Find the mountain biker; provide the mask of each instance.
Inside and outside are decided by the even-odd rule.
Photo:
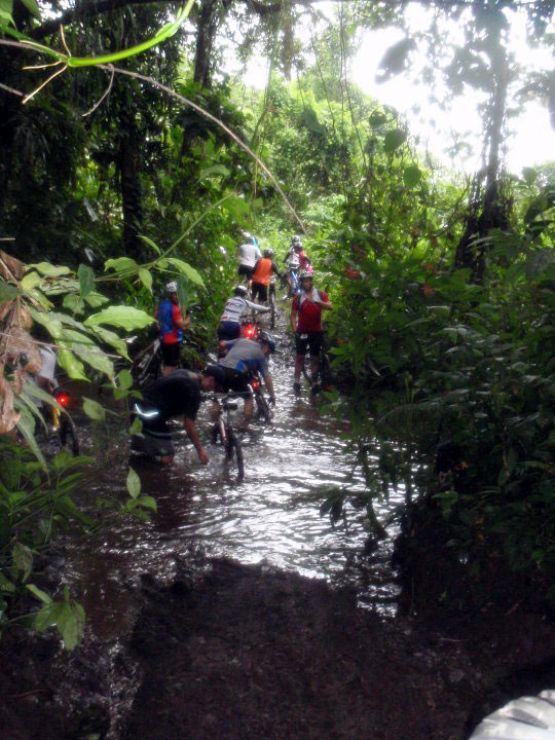
[[[238,338],[241,332],[241,321],[243,316],[249,309],[258,312],[269,312],[270,308],[250,301],[246,298],[247,294],[247,289],[245,285],[237,285],[234,289],[234,294],[226,303],[218,325],[217,334],[219,340],[232,340]]]
[[[216,378],[210,374],[200,374],[181,369],[175,370],[169,375],[160,377],[143,391],[143,400],[134,404],[134,414],[142,420],[142,431],[131,437],[131,449],[159,460],[164,464],[170,464],[173,460],[175,452],[170,431],[167,425],[167,420],[183,415],[183,425],[188,436],[195,447],[200,464],[207,464],[208,456],[202,445],[195,425],[195,421],[201,401],[201,391],[214,391],[217,384]]]
[[[310,268],[310,260],[303,249],[301,240],[299,236],[296,235],[292,237],[290,247],[284,261],[287,263],[288,270],[289,298],[296,292],[295,290],[295,281],[292,274],[293,272],[297,273]]]
[[[331,309],[332,305],[327,294],[313,287],[313,275],[305,271],[300,274],[300,293],[293,298],[290,320],[292,329],[295,335],[295,341],[296,351],[293,389],[297,395],[300,391],[300,377],[306,353],[308,348],[311,360],[311,380],[314,389],[316,385],[319,367],[319,355],[323,340],[322,315],[322,310]]]
[[[282,276],[273,259],[274,253],[272,249],[265,249],[261,258],[257,261],[252,278],[252,298],[254,302],[258,298],[262,303],[268,300],[268,286],[270,285],[271,279],[273,273],[277,274],[280,280]]]
[[[250,284],[257,260],[262,256],[256,238],[249,234],[245,234],[247,240],[238,246],[239,259],[238,276],[244,276],[247,283]]]
[[[267,357],[275,351],[276,344],[274,338],[268,332],[262,331],[259,342],[243,338],[231,341],[220,342],[220,346],[226,353],[224,357],[218,361],[218,366],[223,369],[225,375],[221,384],[221,390],[234,392],[240,394],[244,397],[244,428],[247,427],[252,417],[254,407],[252,393],[248,382],[253,374],[260,373],[264,379],[271,403],[275,403],[275,396],[272,378],[268,370]]]
[[[168,375],[175,371],[179,365],[180,349],[183,339],[183,333],[190,326],[190,315],[183,318],[179,304],[177,291],[178,287],[176,281],[171,281],[166,286],[166,295],[160,303],[156,312],[156,318],[160,332],[160,340],[163,360],[162,375]]]

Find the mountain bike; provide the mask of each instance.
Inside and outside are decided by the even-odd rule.
[[[136,355],[130,369],[136,385],[139,388],[143,388],[161,376],[163,361],[162,349],[160,339],[158,338]],[[183,344],[182,352],[188,349],[201,353],[202,349],[197,343],[187,338]],[[191,369],[190,364],[181,355],[178,367],[181,369]]]
[[[330,390],[333,386],[333,376],[330,358],[328,352],[326,339],[324,335],[318,356],[318,373],[315,381],[311,378],[306,367],[306,362],[303,363],[302,369],[302,373],[311,388],[311,395],[316,395],[322,390]]]
[[[252,376],[248,382],[251,388],[256,406],[256,417],[263,420],[267,423],[271,421],[272,417],[272,413],[268,402],[264,394],[262,378],[258,374]]]
[[[226,460],[228,464],[235,465],[237,469],[237,481],[240,482],[244,479],[244,464],[243,453],[241,443],[232,425],[231,412],[237,409],[238,404],[236,395],[228,392],[225,396],[213,395],[212,400],[217,407],[218,417],[215,425],[212,431],[212,441],[216,444],[219,440],[224,449]]]
[[[71,397],[68,392],[61,388],[57,388],[51,393],[57,404],[48,404],[44,403],[41,409],[45,424],[37,426],[37,434],[39,445],[45,444],[62,449],[67,449],[75,456],[80,455],[80,447],[76,425],[67,410],[71,403]]]

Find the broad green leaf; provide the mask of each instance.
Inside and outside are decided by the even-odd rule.
[[[37,443],[34,435],[35,427],[35,421],[31,413],[27,409],[21,408],[20,410],[20,418],[16,425],[18,430],[37,459],[45,471],[47,468],[45,458]]]
[[[146,287],[149,292],[152,292],[152,283],[153,281],[151,273],[145,268],[139,268],[138,272],[139,278],[142,284]]]
[[[53,338],[57,340],[61,339],[63,330],[63,326],[60,320],[51,312],[42,311],[32,308],[30,310],[33,320],[42,325],[49,333]]]
[[[88,417],[94,421],[101,422],[105,420],[106,413],[104,407],[95,400],[84,397],[83,400],[83,409],[85,413]]]
[[[19,284],[21,289],[27,292],[31,291],[39,286],[42,282],[42,278],[37,271],[33,271],[27,273],[22,279]]]
[[[86,326],[93,327],[98,325],[107,324],[122,328],[128,331],[145,328],[154,322],[154,318],[142,310],[128,306],[111,306],[91,316],[84,322]]]
[[[62,637],[65,649],[72,650],[79,643],[83,636],[85,619],[85,613],[83,607],[79,604],[66,598],[64,601],[54,601],[44,606],[37,614],[34,621],[34,627],[39,631],[43,631],[50,627],[55,626]]]
[[[0,592],[14,593],[16,590],[15,584],[11,581],[0,571]]]
[[[26,587],[30,592],[44,604],[52,604],[52,599],[50,596],[33,584],[27,584]]]
[[[72,345],[72,351],[83,361],[95,369],[105,374],[110,378],[112,378],[114,373],[113,363],[103,351],[95,347],[92,347],[77,343]]]
[[[95,286],[95,277],[94,272],[90,266],[84,264],[80,264],[77,273],[79,281],[80,291],[81,296],[84,298],[94,290]]]
[[[93,326],[91,329],[96,337],[101,341],[111,346],[123,357],[129,360],[128,350],[126,342],[114,332],[101,326]]]
[[[150,509],[157,512],[157,502],[153,497],[144,495],[136,499],[137,503],[144,508]]]
[[[222,176],[226,177],[230,175],[230,170],[224,166],[220,164],[216,164],[202,171],[199,175],[199,180],[207,179],[207,178],[215,176]]]
[[[186,262],[180,259],[172,257],[167,257],[167,262],[175,268],[179,272],[189,280],[200,287],[204,287],[204,282],[198,271]]]
[[[88,335],[81,332],[76,331],[73,329],[63,328],[61,338],[64,342],[68,343],[72,343],[83,344],[89,346],[95,346],[94,340]],[[73,345],[71,348],[73,349]]]
[[[128,390],[132,387],[133,383],[133,377],[130,371],[125,369],[119,372],[117,376],[117,381],[118,387],[122,390]]]
[[[41,18],[40,10],[37,4],[36,0],[20,0],[23,4],[32,15],[38,20],[42,19]]]
[[[57,359],[59,364],[67,373],[71,379],[82,380],[88,380],[87,376],[86,376],[84,367],[80,360],[76,358],[72,351],[66,348],[63,348],[59,350]]]
[[[141,420],[138,416],[134,418],[132,423],[129,428],[129,435],[138,434],[142,431],[142,422]]]
[[[407,136],[406,132],[401,129],[397,128],[387,133],[384,140],[384,148],[387,153],[391,153],[398,149],[407,140]]]
[[[28,270],[34,269],[42,275],[46,277],[58,277],[71,274],[71,270],[66,266],[60,266],[54,265],[48,262],[41,262],[28,265]]]
[[[422,177],[422,172],[417,166],[413,165],[405,168],[403,174],[403,178],[404,182],[407,187],[413,187],[419,183]]]
[[[22,580],[25,581],[29,576],[32,570],[33,562],[33,555],[31,549],[26,545],[20,542],[16,542],[12,548],[12,556],[13,562],[16,568],[22,575]]]
[[[97,292],[91,292],[86,296],[85,300],[88,305],[92,308],[98,308],[103,305],[109,302],[109,299],[105,296]]]
[[[136,472],[133,468],[129,468],[126,483],[129,494],[131,498],[136,499],[139,497],[141,490],[141,482],[140,478]]]
[[[19,293],[17,287],[11,285],[0,279],[0,304],[13,300]]]
[[[151,239],[148,237],[144,235],[139,235],[139,238],[142,240],[156,252],[156,254],[160,255],[161,254],[161,250],[159,246]]]
[[[118,273],[126,274],[124,275],[128,276],[135,273],[139,267],[138,263],[134,259],[127,257],[121,257],[113,259],[108,259],[105,263],[105,270],[113,269]]]
[[[66,309],[70,311],[74,314],[79,314],[83,313],[84,309],[84,302],[80,296],[73,294],[69,294],[64,296],[62,306]]]

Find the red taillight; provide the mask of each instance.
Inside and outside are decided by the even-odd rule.
[[[254,391],[257,391],[260,387],[260,383],[256,380],[252,380],[251,382],[251,386]]]
[[[71,399],[70,395],[67,393],[62,391],[55,394],[55,399],[58,403],[58,404],[64,408],[66,408],[70,405]]]
[[[256,331],[256,326],[252,324],[248,324],[243,326],[243,334],[245,338],[252,339],[255,337]]]

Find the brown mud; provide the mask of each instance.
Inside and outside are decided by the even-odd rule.
[[[101,643],[90,634],[72,654],[61,650],[56,636],[10,631],[0,643],[0,737],[7,740],[65,740],[114,738],[124,740],[234,738],[365,738],[379,740],[463,740],[484,714],[511,697],[531,690],[555,687],[555,627],[540,613],[532,613],[519,604],[507,613],[490,608],[444,621],[439,612],[437,620],[387,619],[357,607],[354,592],[331,590],[323,581],[308,579],[261,565],[247,566],[227,560],[214,560],[202,574],[194,574],[182,566],[172,585],[159,585],[144,577],[135,599],[140,603],[130,635],[116,644]]]

